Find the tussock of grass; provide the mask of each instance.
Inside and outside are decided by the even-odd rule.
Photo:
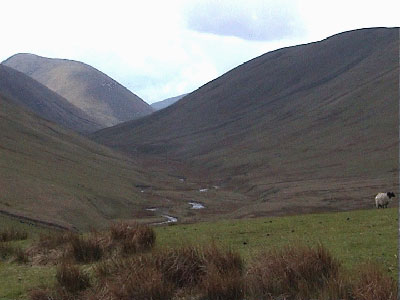
[[[72,234],[73,236],[73,233],[69,232],[53,232],[51,233],[45,233],[47,234],[41,233],[39,236],[39,240],[37,241],[37,245],[39,248],[50,249],[54,249],[67,243],[69,242]]]
[[[69,247],[67,253],[67,257],[73,257],[76,262],[81,263],[88,263],[98,261],[102,258],[103,254],[103,249],[99,241],[96,236],[82,237],[76,234],[70,236],[69,243]]]
[[[191,287],[200,282],[201,278],[205,273],[205,262],[200,249],[193,246],[182,247],[184,248],[172,249],[168,249],[155,254],[155,261],[157,266],[168,280],[174,283],[178,287]]]
[[[16,262],[22,264],[27,263],[29,259],[28,256],[24,250],[19,246],[12,245],[8,242],[0,242],[0,259],[11,259],[11,261]]]
[[[4,242],[22,240],[26,240],[28,237],[28,233],[24,230],[20,230],[13,227],[8,227],[10,228],[5,228],[0,231],[0,242]]]
[[[131,224],[124,223],[120,223],[114,224],[110,227],[110,233],[113,244],[118,244],[124,254],[132,254],[149,250],[152,248],[155,242],[155,234],[152,228],[140,224],[135,222]]]
[[[57,259],[53,258],[58,267],[37,267],[46,269],[54,268],[53,283],[45,284],[45,288],[32,290],[29,296],[31,300],[54,299],[98,300],[139,299],[199,299],[218,300],[222,299],[243,300],[275,299],[298,300],[310,299],[327,300],[339,299],[348,300],[393,300],[397,294],[397,288],[388,268],[377,271],[375,267],[347,268],[341,265],[334,255],[323,246],[313,243],[309,246],[301,241],[290,241],[289,246],[280,244],[268,248],[244,263],[242,255],[235,250],[211,242],[206,246],[194,246],[188,245],[175,248],[161,247],[153,248],[155,237],[153,229],[138,224],[115,224],[109,231],[88,233],[80,235],[73,233],[57,233],[55,237],[40,237],[35,247],[42,249],[45,257],[51,257],[56,251],[64,254]],[[10,246],[23,246],[24,242],[0,243],[9,263],[15,255]],[[278,221],[274,218],[273,223],[263,221],[262,226],[270,229]],[[133,245],[131,251],[124,251],[123,244]],[[255,242],[249,238],[246,245],[241,247],[248,247]],[[27,251],[28,259],[33,262],[32,253]],[[10,263],[10,266],[21,268],[25,266]],[[80,268],[77,264],[90,264]],[[252,232],[250,227],[246,227],[246,232]],[[99,248],[102,254],[97,256]],[[30,289],[35,285],[29,284]],[[376,261],[383,261],[380,257]],[[87,272],[82,272],[83,267]],[[240,232],[244,230],[242,225]]]
[[[71,293],[76,293],[82,291],[86,289],[90,286],[90,281],[89,276],[81,271],[77,266],[67,263],[63,263],[58,267],[56,275],[57,282],[60,287]]]
[[[312,248],[304,246],[289,246],[283,249],[263,253],[250,265],[247,276],[247,281],[249,292],[252,296],[268,299],[273,299],[276,297],[290,297],[288,298],[300,297],[305,299],[310,298],[323,288],[329,279],[337,277],[340,265],[338,261],[332,257],[330,253],[320,245],[316,248]]]
[[[361,300],[378,300],[382,299],[393,300],[397,299],[397,292],[398,288],[396,282],[390,277],[384,273],[380,266],[372,263],[366,263],[359,268],[357,278],[353,286],[352,291],[352,295],[354,299]]]
[[[163,273],[158,269],[154,263],[147,263],[143,264],[143,261],[135,260],[135,263],[131,264],[129,269],[126,269],[108,281],[107,286],[112,297],[112,299],[117,299],[128,300],[132,299],[155,300],[164,300],[172,299],[176,289],[172,282],[167,281]]]

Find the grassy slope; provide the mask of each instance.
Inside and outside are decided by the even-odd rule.
[[[0,209],[34,218],[38,218],[68,226],[72,224],[80,228],[96,227],[106,225],[109,220],[121,218],[131,218],[143,212],[148,205],[147,200],[136,185],[141,184],[151,184],[150,176],[159,182],[163,180],[163,175],[145,173],[134,161],[58,126],[48,121],[41,119],[2,97],[0,103],[0,184],[2,191],[0,198]]]
[[[384,210],[378,210],[374,209],[335,213],[308,214],[295,216],[262,218],[235,220],[228,220],[185,225],[162,227],[157,229],[157,240],[160,245],[176,246],[191,243],[206,243],[213,240],[238,250],[246,259],[250,259],[259,251],[298,242],[312,245],[321,242],[350,269],[356,264],[370,259],[384,265],[393,276],[397,276],[397,270],[398,208],[392,208]]]
[[[238,192],[252,200],[235,212],[236,216],[266,215],[312,211],[363,208],[369,208],[377,191],[398,190],[398,67],[398,29],[377,28],[354,31],[336,35],[320,42],[277,50],[249,61],[207,84],[170,107],[144,118],[99,131],[93,135],[94,140],[130,153],[136,151],[178,159],[192,166],[192,170],[205,170],[210,181],[218,182],[229,190]]]
[[[215,241],[239,251],[247,261],[260,251],[299,242],[311,245],[321,242],[337,257],[343,262],[345,268],[349,270],[364,261],[371,260],[383,265],[389,274],[396,278],[398,262],[397,256],[398,212],[396,208],[382,210],[364,210],[338,213],[312,214],[287,217],[259,218],[255,219],[235,220],[161,227],[156,228],[157,238],[157,247],[178,247],[189,244],[200,244]],[[10,299],[21,297],[31,288],[39,284],[51,284],[54,279],[54,267],[30,267],[2,262],[0,266],[0,298],[4,297]],[[0,217],[0,224],[13,224],[19,227],[30,229],[29,225],[21,224],[4,217]]]

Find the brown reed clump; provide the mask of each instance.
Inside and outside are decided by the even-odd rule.
[[[257,258],[248,269],[247,276],[247,285],[249,294],[253,297],[264,299],[274,299],[277,297],[285,297],[289,299],[306,299],[311,298],[321,290],[329,279],[337,277],[340,265],[338,261],[332,257],[322,245],[315,248],[304,246],[290,246],[280,250],[271,251],[264,253]]]
[[[359,268],[357,278],[353,285],[352,290],[352,298],[359,300],[393,300],[397,299],[398,292],[398,288],[396,283],[391,277],[384,273],[381,267],[373,263],[366,263]]]
[[[219,247],[213,243],[206,247],[202,248],[203,256],[205,260],[206,271],[202,278],[201,286],[201,291],[205,298],[212,300],[230,299],[235,300],[243,299],[245,294],[245,287],[243,274],[244,268],[244,263],[240,255],[232,250]]]
[[[57,282],[60,287],[69,293],[75,293],[80,292],[90,287],[90,283],[89,276],[81,271],[78,267],[72,264],[64,262],[57,268],[56,277]]]
[[[70,235],[69,243],[69,247],[67,253],[67,257],[72,257],[76,262],[83,263],[88,263],[98,261],[102,258],[103,254],[103,249],[101,244],[98,239],[94,236],[83,237],[76,234],[71,236]]]
[[[121,250],[124,255],[127,255],[150,250],[154,246],[155,240],[155,234],[152,228],[146,225],[140,224],[136,222],[131,224],[125,223],[120,223],[114,224],[110,227],[110,231],[111,239],[113,243],[119,245]]]
[[[205,261],[200,248],[191,246],[175,249],[168,249],[155,254],[155,262],[157,267],[168,281],[180,288],[187,287],[192,287],[199,283],[202,277],[205,273]]]

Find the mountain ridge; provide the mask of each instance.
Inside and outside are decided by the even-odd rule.
[[[74,105],[82,110],[104,128],[113,125],[149,114],[154,110],[149,105],[122,85],[99,70],[91,66],[79,61],[64,59],[46,58],[34,54],[20,53],[14,55],[2,62],[2,64],[15,69],[30,76],[47,87],[65,98]]]
[[[336,209],[353,207],[364,208],[369,206],[369,199],[377,187],[383,190],[392,190],[396,186],[398,170],[398,117],[398,74],[399,28],[368,28],[341,33],[317,42],[272,51],[246,62],[196,90],[174,105],[143,118],[98,131],[91,136],[96,141],[125,152],[140,151],[143,155],[158,156],[167,154],[170,159],[189,164],[194,169],[208,170],[211,177],[224,182],[231,187],[253,197],[254,211],[269,213],[280,210],[292,211],[296,206],[298,211],[309,206],[313,209]],[[279,194],[284,190],[288,198],[279,203]],[[304,182],[313,182],[311,187],[304,186]],[[354,201],[350,203],[345,201],[346,197]],[[355,190],[348,186],[351,181]]]
[[[82,110],[71,104],[64,98],[30,77],[12,68],[0,64],[0,93],[10,99],[15,103],[24,107],[44,118],[65,127],[81,133],[88,133],[102,128]]]

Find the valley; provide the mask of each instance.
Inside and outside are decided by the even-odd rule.
[[[115,82],[104,74],[80,62],[45,58],[29,54],[18,54],[3,62],[1,85],[1,164],[0,183],[5,187],[0,200],[0,209],[6,212],[82,230],[95,226],[105,226],[111,222],[126,219],[152,224],[166,221],[166,215],[183,223],[257,217],[293,215],[306,213],[374,208],[373,198],[377,191],[398,191],[398,28],[370,28],[341,33],[318,42],[279,49],[248,61],[187,95],[175,104],[152,113],[152,109],[146,110],[146,116],[136,119],[136,112],[124,110],[126,115],[108,121],[89,108],[96,103],[106,103],[109,108],[101,113],[116,117],[112,111],[115,104],[99,86],[105,82]],[[73,91],[84,93],[83,84],[93,98],[90,105]],[[118,91],[129,98],[123,87],[113,83]],[[201,204],[203,209],[193,209],[190,203]],[[116,123],[113,127],[92,131]],[[86,134],[79,135],[70,129]]]

